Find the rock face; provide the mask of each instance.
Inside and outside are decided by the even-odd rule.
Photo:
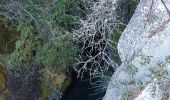
[[[118,48],[120,57],[122,61],[122,65],[118,68],[112,77],[109,84],[106,94],[102,100],[165,100],[169,97],[170,75],[170,18],[169,12],[170,8],[170,0],[141,0],[131,20],[122,34],[118,44]]]

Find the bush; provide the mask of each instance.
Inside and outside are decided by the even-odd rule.
[[[16,74],[20,74],[24,73],[24,72],[29,70],[32,66],[36,65],[40,65],[40,63],[37,63],[35,59],[36,57],[36,51],[41,42],[40,41],[40,37],[38,35],[32,34],[31,33],[33,29],[33,26],[29,26],[28,24],[20,24],[18,28],[18,31],[22,32],[21,33],[20,39],[16,42],[15,51],[13,52],[9,55],[8,54],[7,70],[12,72]]]
[[[78,50],[78,46],[71,41],[71,38],[67,35],[64,35],[57,37],[52,40],[52,43],[44,45],[42,48],[39,52],[43,54],[39,54],[42,55],[41,60],[44,66],[49,66],[49,67],[51,66],[56,68],[60,71],[69,71],[70,68],[73,63],[73,62]]]
[[[78,19],[78,17],[82,17],[83,15],[83,13],[81,9],[83,9],[83,5],[80,4],[84,3],[80,0],[58,0],[58,1],[53,3],[50,8],[50,13],[53,13],[54,14],[54,18],[55,20],[58,24],[66,29],[70,29],[71,27],[69,26],[74,26],[74,24]]]
[[[15,51],[9,54],[7,62],[8,84],[9,88],[12,92],[14,98],[18,99],[27,100],[33,100],[39,98],[39,94],[40,93],[35,93],[36,96],[31,98],[31,92],[32,94],[35,88],[38,92],[39,87],[37,85],[38,82],[40,82],[39,78],[43,78],[39,74],[40,71],[45,68],[50,68],[50,69],[54,68],[60,71],[64,72],[69,71],[69,68],[73,62],[75,57],[78,50],[78,45],[74,44],[70,36],[66,35],[65,34],[76,20],[81,13],[79,8],[80,4],[80,0],[57,0],[53,2],[50,0],[14,0],[16,1],[10,0],[0,0],[0,20],[2,20],[9,29],[16,30],[20,32],[20,36],[17,42],[16,41],[16,46]],[[51,95],[51,98],[56,96],[55,91],[54,95]],[[75,9],[72,8],[73,5]],[[32,73],[32,71],[35,72],[36,73]]]
[[[40,96],[40,90],[38,86],[39,84],[38,85],[39,80],[38,79],[39,75],[38,71],[37,66],[32,66],[32,69],[30,69],[24,72],[24,74],[18,76],[17,74],[14,74],[10,72],[7,73],[7,86],[11,93],[10,97],[11,96],[9,100],[38,100]]]

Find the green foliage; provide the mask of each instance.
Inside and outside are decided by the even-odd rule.
[[[122,96],[122,100],[129,100],[129,98],[132,94],[132,92],[127,90],[128,91],[123,92]]]
[[[149,56],[141,55],[141,60],[140,64],[144,66],[148,65],[150,63],[151,59],[152,56]]]
[[[50,76],[45,74],[44,78],[41,79],[41,84],[42,82],[41,87],[41,91],[42,89],[41,93],[42,97],[46,100],[47,100],[48,96],[53,92],[54,92],[55,88],[56,90],[57,88],[53,83],[52,85],[51,78]]]
[[[80,4],[82,3],[81,0],[59,0],[53,4],[52,5],[50,8],[50,12],[53,13],[54,17],[54,19],[59,25],[68,29],[69,29],[72,24],[73,26],[73,24],[77,19],[78,17],[82,17],[82,13],[81,9],[84,7]]]
[[[153,77],[159,78],[161,81],[161,79],[165,79],[168,75],[169,74],[167,70],[168,69],[166,69],[162,67],[153,71]]]
[[[168,97],[168,100],[170,100],[170,97]]]
[[[72,42],[69,36],[67,35],[62,35],[64,36],[59,36],[53,39],[52,42],[52,43],[44,45],[40,51],[39,50],[40,54],[42,52],[41,56],[42,55],[45,55],[42,58],[42,62],[44,66],[49,66],[49,67],[51,66],[56,68],[61,71],[65,71],[67,70],[68,72],[69,68],[67,67],[70,67],[74,60],[76,53],[77,55],[78,46]]]
[[[165,79],[168,74],[168,71],[165,69],[161,69],[159,75],[160,76],[164,77]]]
[[[34,65],[37,65],[42,67],[49,67],[56,68],[61,71],[69,71],[69,67],[71,67],[71,63],[72,64],[77,53],[78,47],[76,44],[74,44],[70,37],[67,35],[62,35],[55,37],[52,38],[50,42],[44,44],[43,45],[41,36],[36,34],[30,34],[33,28],[32,26],[28,27],[29,26],[25,27],[25,23],[24,25],[19,25],[18,29],[21,33],[21,35],[20,40],[16,42],[16,48],[14,52],[9,55],[8,60],[8,69],[15,73],[21,73],[27,70]]]
[[[20,39],[16,42],[16,46],[15,51],[8,56],[8,67],[7,65],[8,70],[13,72],[14,73],[18,73],[20,74],[24,72],[24,71],[28,71],[31,66],[32,68],[32,66],[34,63],[37,64],[35,61],[36,51],[40,43],[40,37],[37,35],[31,34],[31,30],[33,30],[33,28],[31,25],[29,28],[27,24],[25,28],[25,24],[22,25],[19,25],[18,29],[21,33]]]
[[[76,54],[78,48],[77,45],[72,42],[71,37],[62,34],[66,32],[65,31],[69,30],[69,28],[74,21],[76,21],[77,16],[81,15],[80,4],[80,0],[59,0],[55,1],[45,0],[23,0],[9,1],[3,0],[1,1],[0,10],[0,17],[7,26],[9,28],[10,26],[10,29],[14,29],[21,33],[20,38],[16,43],[16,50],[8,56],[8,69],[13,71],[16,73],[20,73],[24,71],[29,69],[31,66],[36,65],[41,66],[41,67],[45,66],[52,67],[50,66],[56,67],[60,70],[65,70],[66,71],[68,66],[71,66],[72,63]],[[64,30],[60,31],[55,30],[58,25],[64,28]],[[60,35],[55,35],[55,34],[59,34]]]
[[[170,63],[170,56],[166,56],[166,60],[165,58],[166,62]]]
[[[65,30],[69,30],[69,29],[77,19],[77,18],[82,16],[82,10],[80,10],[84,7],[80,4],[82,3],[81,0],[55,0],[57,1],[51,0],[22,0],[10,1],[2,0],[2,2],[0,6],[0,17],[2,20],[6,20],[6,24],[9,24],[10,22],[10,25],[17,26],[19,22],[20,23],[25,23],[25,21],[29,19],[29,20],[38,32],[42,34],[46,34],[50,32],[54,27],[54,26],[58,25],[65,28]]]
[[[138,70],[138,68],[133,65],[129,65],[127,70],[129,75],[131,75],[133,77],[136,73]]]
[[[49,2],[52,0],[25,0],[7,1],[3,0],[2,7],[0,4],[0,18],[5,24],[8,28],[17,30],[21,34],[17,42],[16,41],[15,51],[8,55],[7,66],[7,72],[17,77],[22,80],[23,78],[27,79],[30,75],[26,73],[31,73],[32,69],[36,69],[36,74],[30,77],[38,75],[41,70],[46,69],[56,69],[57,71],[64,72],[68,71],[72,64],[76,55],[78,50],[78,45],[74,44],[71,37],[67,34],[66,34],[69,29],[71,23],[75,22],[77,17],[70,11],[70,3],[77,8],[76,6],[78,6],[77,2],[72,2],[72,0],[58,0],[54,2]],[[60,98],[61,94],[56,86],[52,85],[50,82],[50,78],[48,77],[44,80],[43,76],[37,76],[41,81],[42,84],[39,84],[44,88],[41,88],[43,93],[42,93],[46,99],[53,98]],[[29,86],[33,86],[34,83],[30,83]],[[24,85],[28,86],[26,82]],[[28,82],[32,82],[29,79]],[[61,30],[61,26],[62,28],[64,30]],[[78,10],[71,10],[76,11]]]
[[[95,82],[91,83],[92,84],[94,89],[95,89],[95,94],[105,93],[105,92],[107,89],[111,78],[113,74],[114,73],[110,71],[112,70],[108,71],[102,73],[98,71],[97,71],[94,73],[92,79],[90,80]],[[112,84],[113,86],[114,88],[114,84]]]
[[[120,0],[119,4],[120,10],[117,11],[119,12],[117,12],[120,17],[120,21],[121,19],[124,24],[128,24],[128,23],[130,20],[132,16],[135,11],[138,4],[140,0]]]
[[[155,69],[152,70],[152,76],[150,77],[158,79],[157,85],[158,83],[162,89],[163,85],[164,87],[165,80],[165,78],[166,80],[169,74],[168,70],[166,69],[165,65],[161,65],[159,68]]]

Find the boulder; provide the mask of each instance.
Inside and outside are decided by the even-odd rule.
[[[170,11],[169,13],[170,7],[170,0],[141,0],[134,14],[126,28],[122,34],[119,41],[118,45],[118,49],[120,57],[122,62],[121,67],[117,68],[110,81],[105,95],[102,100],[161,100],[167,98],[169,94],[168,89],[170,85],[170,74],[169,76],[170,70]]]

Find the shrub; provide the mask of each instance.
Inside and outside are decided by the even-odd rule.
[[[57,37],[52,40],[52,43],[44,45],[40,51],[38,52],[43,53],[39,55],[42,55],[42,59],[41,60],[44,66],[49,66],[49,67],[51,66],[57,68],[59,70],[64,72],[65,71],[69,71],[69,69],[73,63],[73,62],[78,50],[78,46],[71,41],[71,38],[67,35],[64,35]]]
[[[57,0],[53,2],[50,0],[14,0],[16,1],[10,0],[0,0],[0,20],[2,20],[9,29],[20,31],[20,36],[17,42],[16,41],[15,51],[9,54],[7,62],[8,84],[9,88],[12,92],[15,98],[21,97],[22,100],[33,100],[39,98],[39,93],[34,93],[36,94],[35,98],[30,96],[33,92],[36,86],[36,92],[38,92],[39,87],[36,84],[41,81],[39,79],[43,77],[38,75],[42,68],[55,68],[60,71],[64,72],[68,71],[76,55],[78,48],[77,44],[74,44],[70,36],[64,34],[68,31],[72,24],[77,19],[81,10],[79,9],[80,1],[74,0]],[[51,98],[56,96],[55,91],[54,95],[51,95]],[[73,5],[75,9],[71,8]],[[32,73],[32,71],[35,72],[36,73]]]

